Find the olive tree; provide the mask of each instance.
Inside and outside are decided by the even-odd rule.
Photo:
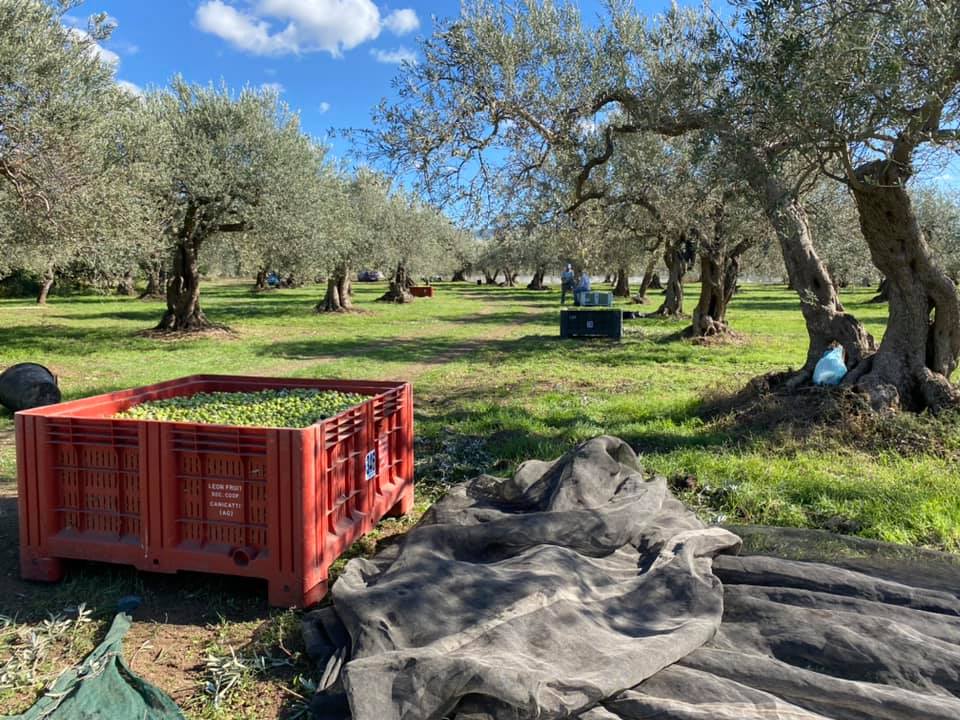
[[[388,195],[390,187],[387,179],[367,169],[360,169],[353,178],[339,177],[339,182],[326,196],[331,211],[327,215],[333,225],[329,230],[329,244],[327,250],[330,259],[327,270],[327,289],[323,300],[314,308],[319,312],[339,312],[348,311],[352,308],[351,287],[351,274],[353,270],[380,261],[384,254],[379,250],[388,239],[382,229],[387,211]]]
[[[167,309],[156,329],[167,331],[193,331],[210,327],[200,305],[200,253],[210,239],[222,233],[241,233],[243,242],[262,243],[268,238],[296,244],[312,233],[311,211],[318,194],[324,151],[301,132],[298,119],[279,103],[274,93],[246,88],[234,97],[225,87],[197,86],[175,77],[168,91],[151,92],[145,99],[143,109],[150,121],[151,132],[143,137],[137,150],[149,193],[161,205],[172,261],[166,288]]]
[[[911,188],[911,195],[919,224],[942,266],[955,284],[960,283],[960,194],[956,190],[949,192],[929,184]]]
[[[744,42],[753,41],[766,60],[756,65],[755,78],[767,88],[766,97],[783,127],[794,136],[801,149],[819,162],[823,171],[849,188],[856,206],[860,227],[874,264],[887,281],[889,316],[886,331],[876,353],[853,359],[845,382],[866,392],[875,407],[901,406],[913,409],[937,409],[960,404],[960,392],[948,380],[960,361],[960,294],[938,260],[919,221],[908,189],[918,166],[932,151],[955,152],[960,143],[960,7],[954,2],[848,0],[843,3],[776,1],[751,5]]]
[[[424,203],[411,193],[395,187],[389,194],[384,196],[377,211],[369,220],[371,229],[376,235],[375,255],[383,266],[392,268],[389,289],[379,300],[386,302],[409,303],[413,298],[409,290],[415,283],[414,279],[418,273],[431,273],[443,269],[451,269],[455,260],[447,251],[452,245],[456,229],[445,216],[435,208]],[[449,262],[450,268],[444,268]]]
[[[94,44],[109,36],[112,29],[104,13],[91,18],[87,34],[66,28],[62,16],[79,2],[44,3],[39,0],[7,0],[0,4],[0,211],[3,265],[34,271],[43,278],[38,302],[43,303],[58,272],[79,260],[103,273],[115,272],[130,260],[124,237],[140,232],[138,211],[128,192],[130,188],[117,135],[121,117],[136,100],[117,87],[112,67],[102,62]]]

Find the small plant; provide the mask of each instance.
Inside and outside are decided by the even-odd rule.
[[[82,603],[75,608],[67,611],[77,614],[74,619],[59,613],[48,613],[48,617],[32,628],[18,625],[15,618],[0,614],[0,651],[6,651],[4,655],[0,655],[0,690],[17,690],[46,685],[55,677],[57,670],[54,666],[61,655],[72,653],[82,631],[92,623],[93,612]]]
[[[204,691],[211,697],[214,707],[219,708],[225,699],[246,680],[257,675],[263,674],[274,668],[293,665],[288,658],[278,658],[256,654],[248,657],[237,655],[232,647],[228,647],[228,653],[208,653],[205,664],[207,679],[204,685]]]

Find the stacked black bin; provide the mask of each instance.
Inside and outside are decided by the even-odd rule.
[[[623,319],[621,309],[595,308],[597,309],[588,309],[561,310],[560,333],[562,338],[575,337],[607,337],[615,339],[622,339]]]

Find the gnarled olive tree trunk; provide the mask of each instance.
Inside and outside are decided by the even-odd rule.
[[[501,270],[495,270],[492,276],[488,269],[483,269],[484,279],[484,284],[489,285],[497,285],[497,278]]]
[[[655,270],[657,262],[657,258],[656,253],[653,253],[646,267],[637,293],[633,298],[634,303],[645,304],[650,301],[646,296],[648,290],[654,287],[653,283],[655,279],[659,282],[659,278]]]
[[[881,304],[889,302],[889,281],[884,277],[880,282],[877,290],[877,294],[866,302],[870,304]]]
[[[145,299],[160,298],[164,296],[164,290],[166,279],[166,271],[163,266],[163,260],[160,253],[150,253],[149,259],[141,263],[141,268],[145,273],[147,280],[147,284],[144,292],[140,295],[140,299]]]
[[[349,268],[342,266],[335,269],[327,279],[327,289],[323,300],[315,306],[315,312],[349,312],[353,307]]]
[[[778,238],[791,286],[799,294],[809,342],[805,363],[801,371],[789,380],[790,385],[798,385],[811,379],[814,366],[835,340],[844,347],[848,366],[854,365],[875,350],[874,340],[857,319],[845,311],[826,269],[814,248],[807,215],[801,203],[790,188],[778,178],[754,166],[754,172],[749,176],[750,184],[760,195],[765,213]]]
[[[683,281],[684,277],[691,267],[696,255],[696,250],[690,233],[685,231],[677,234],[673,241],[667,244],[664,257],[670,275],[664,293],[665,298],[663,304],[652,314],[667,317],[680,317],[683,313]]]
[[[526,286],[528,290],[544,290],[548,289],[544,282],[545,268],[542,266],[538,266],[529,284]]]
[[[454,272],[452,277],[451,282],[467,282],[466,271],[465,269],[459,269]]]
[[[408,303],[413,301],[413,296],[408,289],[413,286],[412,278],[410,278],[404,263],[400,262],[398,264],[393,277],[390,282],[388,291],[377,300],[381,302]]]
[[[960,391],[948,381],[960,358],[960,297],[952,280],[936,263],[916,216],[905,184],[910,174],[893,161],[877,160],[857,169],[855,182],[851,183],[862,230],[875,265],[885,276],[889,298],[889,317],[884,336],[875,354],[851,372],[848,382],[867,392],[874,407],[902,406],[912,410],[931,409],[935,411],[960,404]]]
[[[166,291],[167,309],[156,329],[166,331],[195,331],[212,327],[200,307],[200,280],[198,256],[199,243],[188,239],[177,244],[174,250],[172,271],[167,281]]]
[[[629,272],[629,267],[620,267],[617,271],[616,283],[613,292],[614,296],[619,297],[630,297]]]
[[[118,284],[116,292],[121,296],[131,296],[135,295],[135,280],[133,270],[127,270]]]
[[[41,279],[40,287],[36,302],[39,305],[46,305],[51,287],[54,283],[55,278],[55,274],[53,270],[47,270]]]
[[[723,202],[719,202],[715,208],[713,234],[711,238],[702,238],[700,243],[701,283],[699,300],[693,314],[691,326],[687,329],[685,334],[690,337],[708,337],[727,333],[730,329],[726,319],[727,307],[735,289],[740,263],[740,257],[750,245],[750,240],[743,240],[730,248],[725,225],[725,208]]]

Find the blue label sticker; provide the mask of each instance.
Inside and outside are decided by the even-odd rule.
[[[370,451],[366,456],[365,460],[366,478],[368,480],[372,479],[377,474],[377,456],[376,451]]]

